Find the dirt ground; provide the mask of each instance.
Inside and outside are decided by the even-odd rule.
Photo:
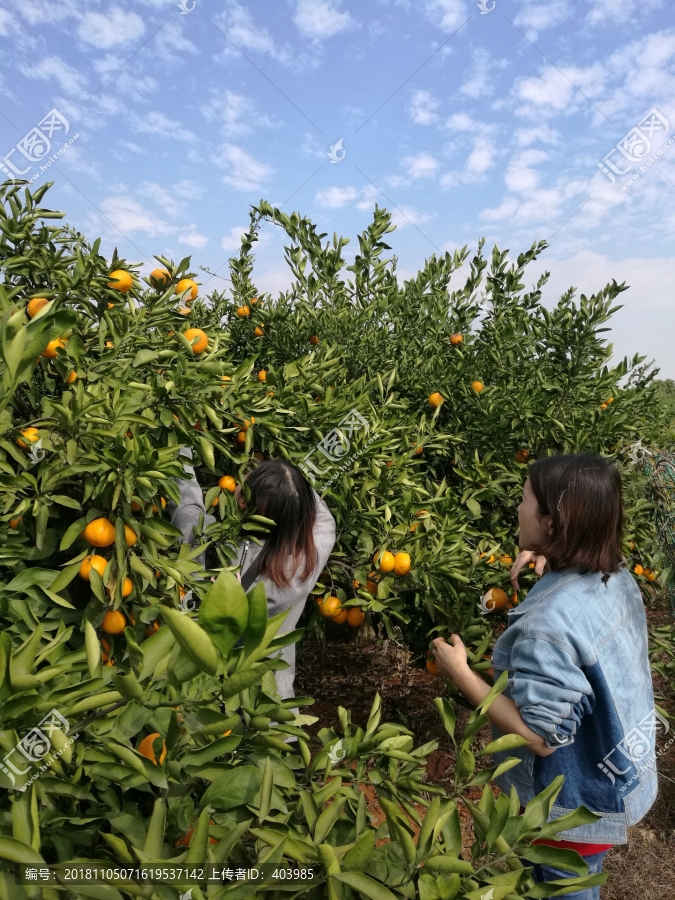
[[[451,777],[455,757],[452,743],[447,735],[433,706],[434,697],[445,695],[442,682],[427,673],[402,644],[384,640],[360,644],[354,631],[330,625],[326,646],[306,639],[299,648],[295,689],[298,696],[309,695],[316,699],[315,705],[307,710],[320,718],[310,732],[338,723],[338,706],[351,710],[353,724],[365,726],[376,692],[382,698],[382,721],[398,721],[415,733],[416,744],[436,739],[440,747],[429,756],[428,775],[430,781],[442,785]],[[613,874],[601,891],[602,900],[662,900],[675,897],[675,744],[658,760],[659,794],[656,804],[642,821],[630,830],[630,843],[609,852],[605,868]],[[675,715],[675,694],[667,682],[655,675],[654,685],[657,702]],[[647,609],[650,626],[673,622],[666,600]],[[459,708],[456,733],[460,734],[469,713]],[[489,729],[485,729],[479,741],[482,746],[489,741]]]

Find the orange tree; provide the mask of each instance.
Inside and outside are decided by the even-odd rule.
[[[491,585],[508,590],[508,570],[516,549],[516,508],[530,461],[555,452],[593,451],[616,457],[625,475],[628,519],[626,557],[653,577],[664,561],[654,550],[644,486],[629,453],[635,442],[658,439],[666,413],[652,384],[653,373],[638,356],[611,364],[612,347],[603,337],[623,286],[612,282],[596,295],[575,300],[572,288],[549,310],[541,301],[547,274],[526,290],[526,269],[547,246],[542,241],[512,261],[497,248],[485,259],[482,242],[472,257],[466,249],[429,258],[416,277],[399,284],[395,258],[386,259],[385,235],[392,230],[389,213],[377,208],[351,265],[344,259],[345,238],[326,239],[309,220],[283,213],[263,202],[251,211],[251,226],[242,239],[240,256],[230,261],[231,297],[215,292],[208,303],[195,303],[193,319],[205,325],[216,319],[228,333],[230,358],[243,365],[254,356],[264,376],[274,416],[284,418],[283,444],[260,421],[254,443],[261,454],[282,454],[302,466],[338,517],[339,541],[317,592],[336,594],[341,603],[379,613],[391,634],[392,622],[403,626],[408,641],[422,650],[430,630],[459,630],[473,639],[476,662],[489,644],[489,630],[480,615],[480,598]],[[262,223],[280,226],[289,238],[285,253],[291,276],[291,287],[276,298],[259,293],[253,277],[253,250]],[[402,576],[372,563],[378,551],[409,554],[411,573]]]
[[[216,296],[207,315],[187,259],[176,266],[164,259],[143,285],[133,265],[115,255],[110,263],[72,229],[47,223],[62,216],[39,206],[46,187],[34,193],[12,182],[0,187],[0,306],[0,493],[0,888],[3,896],[53,899],[54,888],[14,885],[11,866],[94,859],[123,865],[209,862],[226,866],[323,864],[316,883],[294,894],[314,898],[473,897],[483,888],[494,896],[539,896],[523,858],[563,866],[583,880],[588,867],[575,854],[529,843],[554,832],[545,822],[561,783],[555,782],[521,812],[517,796],[495,798],[488,784],[496,769],[477,770],[474,738],[504,680],[474,713],[461,739],[453,789],[449,794],[425,781],[425,761],[436,742],[419,747],[404,726],[381,722],[378,699],[365,727],[355,727],[342,709],[339,729],[322,729],[314,757],[304,727],[316,720],[294,710],[311,704],[311,698],[281,699],[271,674],[286,665],[273,654],[299,637],[299,631],[279,635],[284,615],[268,620],[264,589],[244,593],[226,564],[212,583],[196,560],[210,541],[220,541],[221,563],[242,534],[264,533],[270,523],[252,511],[242,519],[232,497],[233,477],[241,479],[253,453],[279,454],[300,461],[346,414],[374,439],[345,469],[329,493],[342,533],[328,577],[342,580],[353,604],[405,621],[405,606],[437,583],[481,586],[474,557],[484,538],[479,515],[434,467],[463,440],[420,411],[408,389],[395,390],[397,372],[349,374],[341,346],[309,342],[314,351],[284,361],[263,343],[295,313],[289,300],[271,308],[248,291],[249,313],[221,322],[224,299]],[[169,517],[185,472],[181,447],[192,448],[217,525],[198,530],[198,547],[183,544]],[[377,596],[351,587],[371,553],[386,544],[405,556],[378,555]],[[475,827],[470,859],[461,858],[460,804],[469,809]],[[365,801],[365,786],[376,791],[386,820],[376,828]],[[89,884],[75,886],[75,895],[114,898],[119,891]],[[436,707],[454,741],[454,708],[440,697]],[[473,595],[457,595],[458,616],[474,616]],[[570,827],[596,818],[583,808],[555,827]],[[248,896],[251,888],[237,884],[217,891],[218,898]],[[523,742],[510,735],[479,751],[506,750]],[[122,889],[130,896],[151,896],[149,887],[132,883]],[[428,609],[452,608],[447,598]]]

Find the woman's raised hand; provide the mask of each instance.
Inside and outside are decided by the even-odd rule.
[[[510,577],[511,583],[515,590],[519,590],[518,576],[524,567],[533,562],[536,574],[541,577],[547,562],[546,557],[533,551],[526,550],[520,552],[516,558],[510,571]]]

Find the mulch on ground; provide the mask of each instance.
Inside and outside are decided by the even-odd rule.
[[[455,749],[432,703],[437,696],[449,696],[442,682],[425,671],[422,659],[415,659],[402,644],[387,640],[377,640],[364,644],[357,643],[355,631],[349,630],[347,640],[330,635],[326,645],[307,639],[299,647],[295,688],[296,694],[312,696],[317,702],[306,710],[320,720],[308,730],[315,733],[322,728],[339,725],[338,706],[350,709],[353,725],[365,727],[375,696],[379,693],[382,701],[381,722],[392,721],[404,724],[414,733],[416,745],[436,739],[439,746],[429,757],[427,772],[429,781],[447,787],[451,785],[455,759]],[[602,900],[661,900],[675,896],[675,744],[658,759],[659,795],[656,804],[644,819],[630,830],[630,843],[609,852],[605,867],[613,874],[601,891]],[[667,682],[655,675],[654,685],[659,704],[675,715],[675,693]],[[666,600],[656,602],[646,610],[651,627],[673,622]],[[456,735],[460,736],[470,712],[458,706]],[[486,728],[479,734],[478,745],[483,747],[490,739],[490,729]],[[378,805],[374,792],[367,804],[377,816]],[[464,822],[466,850],[471,842],[469,822]],[[480,767],[489,765],[489,759],[484,759]]]

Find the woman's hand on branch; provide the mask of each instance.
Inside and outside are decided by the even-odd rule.
[[[510,570],[510,578],[513,588],[517,591],[519,588],[518,576],[524,567],[534,562],[535,573],[540,577],[544,574],[544,570],[547,562],[546,557],[533,551],[526,550],[519,553]]]

